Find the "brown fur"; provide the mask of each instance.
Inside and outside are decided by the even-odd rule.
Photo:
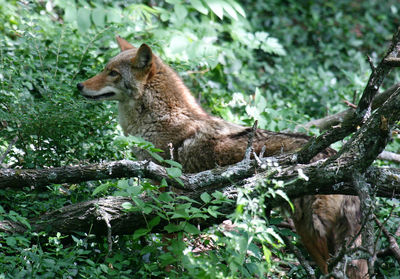
[[[112,59],[100,74],[77,86],[87,98],[118,100],[120,124],[126,134],[139,136],[152,143],[158,148],[168,151],[168,144],[172,142],[174,149],[174,159],[181,163],[185,172],[192,173],[235,163],[243,159],[247,144],[250,128],[230,123],[207,114],[198,104],[176,73],[153,54],[146,44],[137,49],[121,38],[117,37],[117,41],[121,49],[121,53]],[[296,211],[293,217],[297,231],[307,249],[323,272],[327,273],[327,260],[347,241],[359,231],[360,227],[359,197],[339,195],[317,195],[304,197],[295,200]],[[257,153],[266,145],[265,157],[283,153],[296,151],[308,141],[308,137],[299,134],[279,133],[258,129],[255,134],[253,145]],[[351,278],[366,278],[366,261],[354,261],[356,268],[347,271]],[[139,159],[150,159],[145,153],[138,151]]]

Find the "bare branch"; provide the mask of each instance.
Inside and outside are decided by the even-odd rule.
[[[374,217],[375,221],[380,228],[383,232],[387,238],[389,242],[389,248],[396,258],[397,261],[400,265],[400,250],[399,246],[394,237],[381,223],[375,215]]]
[[[386,62],[389,66],[394,67],[400,67],[400,58],[389,57],[385,59],[385,64]]]
[[[254,136],[257,129],[258,122],[256,119],[253,125],[251,131],[248,135],[248,142],[244,158],[245,161],[250,161],[250,158],[253,151],[253,146],[252,148]]]
[[[283,240],[285,244],[295,255],[298,260],[305,270],[310,279],[316,279],[315,272],[315,271],[311,266],[307,260],[305,258],[299,249],[292,244],[290,239],[285,235],[282,234],[280,235]]]
[[[362,240],[362,245],[368,252],[369,256],[367,261],[368,267],[368,272],[372,279],[374,272],[374,267],[377,256],[376,256],[374,227],[373,224],[373,218],[371,213],[374,211],[374,201],[375,197],[372,192],[371,187],[366,181],[364,176],[357,172],[355,172],[353,176],[353,181],[358,193],[360,200],[360,204],[362,217],[366,222],[361,230]]]
[[[368,82],[364,90],[355,112],[354,117],[345,119],[339,127],[335,127],[325,132],[316,138],[311,139],[302,149],[298,154],[297,159],[299,163],[308,163],[313,157],[333,143],[342,139],[356,130],[357,126],[362,125],[370,116],[372,109],[371,105],[386,75],[390,72],[391,68],[385,61],[385,59],[392,56],[400,47],[400,27],[393,37],[392,42],[385,56],[371,74]]]
[[[8,154],[11,150],[15,143],[17,142],[18,138],[16,135],[11,142],[9,144],[6,150],[0,157],[0,165],[2,164]]]
[[[304,124],[300,124],[295,127],[295,131],[299,131],[302,129],[308,130],[313,127],[317,128],[321,131],[327,130],[335,126],[339,126],[343,122],[348,119],[350,119],[354,117],[355,110],[351,108],[344,111],[331,115],[325,117],[320,119],[316,119]],[[376,95],[373,101],[372,106],[372,110],[374,110],[381,106],[396,90],[400,88],[400,83],[397,83],[382,93]]]
[[[380,154],[379,154],[377,158],[381,160],[383,160],[395,162],[400,163],[400,154],[395,153],[386,151],[384,151]]]

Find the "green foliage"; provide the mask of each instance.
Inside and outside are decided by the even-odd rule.
[[[157,161],[165,165],[170,178],[180,181],[182,165],[174,161],[163,159],[154,145],[137,137],[122,137],[117,125],[115,104],[87,102],[77,92],[75,84],[92,76],[101,70],[108,59],[119,52],[114,37],[117,33],[134,44],[148,43],[160,57],[175,68],[207,110],[230,121],[250,125],[257,119],[260,127],[278,131],[292,128],[300,123],[345,109],[344,100],[352,101],[360,96],[371,70],[364,57],[369,54],[376,63],[397,25],[399,13],[397,0],[381,1],[312,1],[210,0],[122,1],[99,0],[85,1],[0,1],[0,155],[17,135],[18,139],[2,163],[13,168],[39,168],[134,157],[130,151],[130,146],[144,149]],[[265,182],[261,187],[270,187],[259,196],[240,188],[235,211],[229,218],[234,226],[228,224],[206,228],[197,227],[197,219],[222,218],[223,207],[229,202],[221,192],[205,193],[196,201],[161,189],[169,189],[165,180],[156,186],[139,178],[114,181],[91,182],[80,185],[51,185],[45,193],[26,188],[22,191],[1,190],[0,220],[16,220],[29,227],[29,219],[54,209],[102,195],[129,196],[132,201],[122,206],[127,211],[139,211],[149,215],[146,226],[127,236],[114,238],[113,254],[108,255],[107,239],[93,237],[92,233],[68,235],[27,232],[23,235],[0,234],[0,278],[255,278],[304,278],[305,274],[294,258],[284,247],[281,236],[288,235],[296,240],[290,231],[275,226],[283,220],[274,210],[268,219],[265,215],[269,200],[280,198],[292,208],[278,181]],[[377,216],[382,220],[392,215],[385,224],[392,233],[397,229],[399,212],[398,202],[379,198]],[[400,267],[392,257],[378,260],[380,278],[398,278]],[[162,234],[153,234],[152,229],[160,226],[164,232],[177,234],[175,238],[165,239]],[[395,71],[388,80],[386,87],[399,80],[399,74]],[[158,205],[147,204],[138,198],[145,194]],[[395,139],[388,149],[398,152],[399,140]],[[379,245],[388,245],[384,238]]]

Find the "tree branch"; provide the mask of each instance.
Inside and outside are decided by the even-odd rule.
[[[348,109],[343,111],[332,115],[329,115],[325,117],[320,119],[316,119],[304,124],[300,124],[295,127],[295,132],[299,132],[302,129],[308,130],[313,127],[317,128],[321,131],[324,131],[330,129],[334,126],[339,126],[346,120],[355,118],[355,111],[352,107]],[[397,83],[386,90],[382,93],[376,95],[372,103],[372,110],[375,110],[383,104],[396,90],[400,88],[400,83]]]
[[[383,232],[387,238],[389,242],[389,248],[390,250],[394,255],[398,263],[400,264],[400,249],[398,244],[397,243],[395,238],[381,223],[375,215],[374,217],[375,221],[380,228]]]
[[[302,149],[298,154],[297,159],[299,163],[305,163],[310,161],[313,157],[333,143],[342,139],[356,130],[357,126],[360,126],[368,119],[371,112],[371,107],[372,101],[377,93],[386,76],[390,71],[391,67],[388,62],[387,64],[385,59],[396,56],[400,49],[400,27],[394,35],[390,46],[386,54],[377,67],[373,69],[368,82],[364,90],[355,112],[355,117],[344,119],[340,126],[332,128],[316,138],[311,139]]]

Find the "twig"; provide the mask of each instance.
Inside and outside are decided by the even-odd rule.
[[[7,155],[11,150],[15,143],[17,142],[18,138],[16,135],[10,143],[9,143],[8,147],[4,153],[0,156],[0,164],[2,164],[5,159]]]
[[[399,246],[394,237],[381,223],[375,215],[374,214],[374,219],[377,224],[383,232],[387,238],[389,242],[389,248],[396,258],[397,261],[400,265],[400,250]]]
[[[111,255],[112,251],[113,242],[112,241],[112,228],[110,222],[110,218],[111,216],[102,208],[98,206],[97,209],[97,211],[100,216],[96,218],[99,220],[104,220],[105,224],[106,224],[107,232],[108,251],[107,256],[108,257]]]
[[[58,43],[56,59],[56,62],[54,74],[54,79],[55,79],[57,74],[58,68],[59,57],[61,44],[63,38],[65,27],[64,29],[64,24],[61,31],[61,33],[60,38]]]
[[[355,109],[357,108],[357,106],[350,102],[346,100],[344,100],[344,103],[349,107]]]
[[[256,161],[258,166],[261,167],[263,163],[262,162],[258,156],[257,156],[256,152],[253,151],[252,153],[254,158]]]
[[[210,71],[211,70],[207,68],[207,69],[195,71],[191,71],[191,70],[184,72],[188,75],[193,74],[204,74]]]
[[[258,122],[256,119],[249,134],[248,135],[248,142],[244,158],[245,161],[250,161],[250,158],[253,151],[253,147],[252,146],[255,133],[257,129]]]
[[[77,70],[74,74],[71,79],[71,82],[73,82],[78,74],[80,70],[81,65],[86,54],[89,48],[89,47],[93,46],[93,42],[103,33],[112,27],[112,25],[110,25],[97,33],[89,42],[84,50],[78,65],[76,68],[77,68]]]
[[[295,255],[298,260],[305,270],[309,277],[309,278],[316,279],[315,272],[314,270],[305,258],[299,249],[292,244],[290,240],[286,235],[280,234],[280,235],[283,240],[285,244]]]
[[[382,233],[382,229],[386,224],[392,216],[393,212],[395,208],[394,204],[391,208],[389,215],[386,217],[383,223],[380,228],[379,233],[377,234],[375,243],[374,247],[376,248],[378,244],[378,242],[380,238]],[[374,218],[376,218],[376,216],[374,213]]]
[[[174,148],[172,143],[170,143],[168,144],[170,155],[170,159],[173,160],[174,160]]]
[[[373,73],[376,69],[376,68],[373,63],[372,59],[368,54],[367,56],[367,60],[369,64],[372,71]]]

